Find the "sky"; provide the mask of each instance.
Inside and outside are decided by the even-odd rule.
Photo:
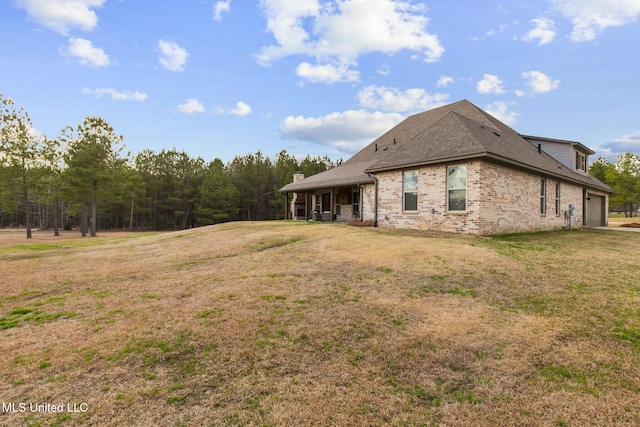
[[[617,154],[640,151],[640,0],[256,0],[4,0],[0,4],[0,93],[28,111],[36,131],[55,139],[65,126],[78,126],[86,116],[103,116],[120,135],[129,151],[176,149],[208,161],[218,157],[224,161],[259,151],[273,159],[282,149],[300,159],[307,155],[346,159],[408,116],[465,98],[523,134],[577,141],[593,149],[599,155],[614,161]]]

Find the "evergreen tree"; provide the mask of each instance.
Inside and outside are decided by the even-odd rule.
[[[229,174],[221,160],[216,158],[207,166],[204,179],[198,190],[198,202],[196,206],[196,216],[197,220],[200,225],[206,225],[215,224],[232,220],[238,217],[238,209],[239,193],[237,188],[233,184]]]
[[[29,203],[29,189],[28,172],[38,157],[40,148],[38,138],[34,135],[31,120],[24,108],[17,108],[11,98],[4,98],[0,93],[0,150],[2,154],[0,161],[4,163],[4,173],[11,177],[16,177],[18,185],[14,188],[19,191],[22,197],[22,201],[25,217],[26,235],[27,239],[32,238],[32,230],[31,215]]]
[[[69,190],[69,195],[77,202],[82,203],[82,235],[86,235],[86,223],[88,208],[91,207],[90,233],[91,237],[96,237],[97,217],[97,202],[102,190],[108,191],[112,177],[112,172],[119,160],[119,154],[124,148],[121,144],[124,136],[117,135],[105,119],[98,117],[86,117],[82,124],[78,125],[75,130],[68,128],[63,137],[68,146],[68,150],[64,157],[68,167],[65,176]]]

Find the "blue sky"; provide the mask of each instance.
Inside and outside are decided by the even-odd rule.
[[[408,115],[466,98],[524,134],[579,141],[603,156],[612,159],[619,153],[640,151],[640,0],[435,0],[413,1],[373,0],[264,0],[256,1],[224,0],[8,0],[0,3],[0,92],[28,110],[36,130],[54,139],[64,126],[80,124],[85,116],[103,116],[124,138],[126,146],[134,154],[147,148],[157,151],[174,148],[208,160],[218,157],[225,161],[260,150],[271,157],[284,149],[300,158],[307,154],[345,159]]]

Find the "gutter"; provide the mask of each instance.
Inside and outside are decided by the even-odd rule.
[[[368,176],[374,180],[374,227],[378,227],[378,192],[379,182],[377,177],[372,173],[368,173]]]
[[[313,190],[320,189],[328,189],[338,187],[357,186],[368,182],[363,180],[358,177],[359,179],[347,180],[342,180],[322,181],[319,183],[306,183],[303,185],[299,185],[293,186],[293,184],[299,184],[297,183],[291,183],[286,185],[278,190],[280,193],[287,192],[296,192]],[[371,183],[375,182],[372,179],[370,182]],[[361,175],[365,175],[364,171]]]

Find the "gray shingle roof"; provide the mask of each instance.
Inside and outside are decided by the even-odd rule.
[[[285,186],[280,191],[284,192],[303,191],[315,189],[369,183],[374,180],[367,174],[389,170],[410,168],[424,165],[459,161],[479,158],[508,165],[512,167],[529,171],[609,192],[610,188],[592,176],[576,172],[565,167],[559,167],[558,161],[544,152],[540,153],[536,146],[526,140],[514,130],[466,100],[462,101],[410,116],[370,144],[338,167]]]

